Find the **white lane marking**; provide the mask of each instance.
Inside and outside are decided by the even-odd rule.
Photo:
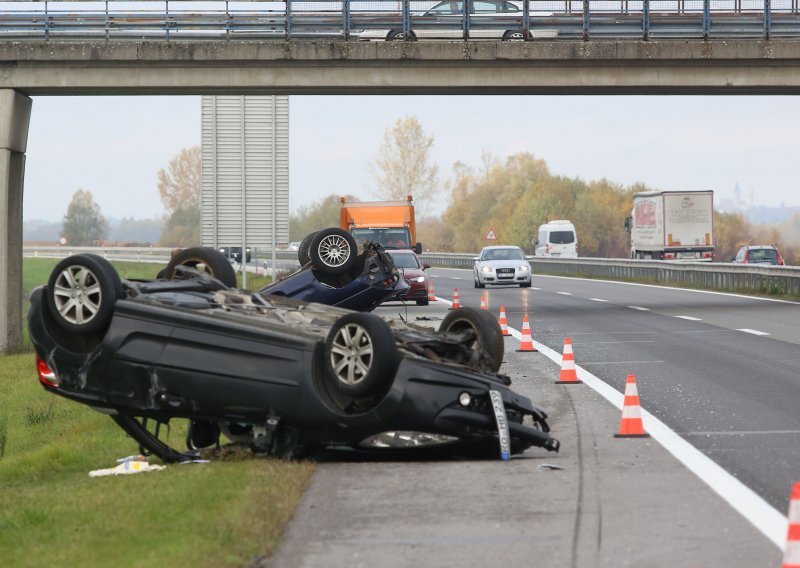
[[[541,288],[537,287],[531,287],[531,290],[540,291],[541,291]]]
[[[639,306],[627,306],[628,308],[641,311],[650,311],[650,309],[648,308],[643,307]]]
[[[466,278],[458,277],[449,277],[450,279],[457,280],[463,280]]]
[[[784,549],[788,523],[787,517],[783,515],[753,491],[681,437],[648,411],[640,407],[646,431],[677,459],[752,524],[774,544],[780,549]],[[624,395],[597,377],[576,364],[577,377],[621,411],[623,406]],[[555,364],[560,367],[563,355],[534,340],[535,347]],[[521,341],[521,332],[509,326],[510,335]]]
[[[572,296],[572,293],[559,291],[560,292],[555,292],[560,295]]]
[[[604,344],[615,344],[638,343],[655,343],[655,340],[628,340],[626,341],[593,341],[595,342],[590,341],[584,342],[585,341],[578,342],[574,342],[575,345],[581,345]]]
[[[800,302],[773,298],[758,297],[732,293],[707,290],[689,289],[686,288],[627,282],[599,279],[590,279],[594,282],[600,282],[623,285],[655,288],[669,290],[674,290],[698,293],[703,294],[709,294],[763,301],[800,305]],[[557,276],[553,275],[535,274],[536,278],[553,278],[560,279],[577,280],[585,282],[590,281],[589,279],[573,277]]]
[[[673,316],[676,318],[692,321],[702,321],[702,319],[697,317],[680,315],[678,316]]]
[[[735,331],[739,331],[759,336],[766,336],[771,335],[768,333],[756,330],[745,328],[740,328]]]
[[[631,364],[654,363],[664,363],[664,361],[657,361],[652,361],[584,361],[583,364],[601,365],[602,364],[614,364],[612,365],[621,364]]]
[[[733,436],[756,435],[771,435],[790,434],[795,435],[800,434],[800,430],[769,430],[765,431],[711,431],[703,432],[705,431],[684,432],[683,435],[694,436],[727,436],[725,435]]]
[[[597,298],[590,298],[591,301],[600,302],[608,302],[608,300]]]

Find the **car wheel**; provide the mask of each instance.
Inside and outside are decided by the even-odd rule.
[[[327,377],[337,390],[352,396],[365,396],[378,394],[386,390],[393,381],[399,358],[394,336],[386,322],[377,316],[363,313],[353,313],[340,317],[332,327],[325,341],[324,362]]]
[[[173,279],[175,275],[175,267],[180,266],[186,266],[204,271],[228,287],[233,288],[237,287],[236,273],[231,264],[224,255],[213,249],[202,247],[191,247],[180,251],[171,258],[166,268],[162,273],[166,279]]]
[[[413,31],[409,31],[407,34],[401,30],[390,30],[386,38],[387,41],[416,41],[416,36]]]
[[[504,41],[526,41],[526,36],[524,30],[508,30],[503,34],[502,39]]]
[[[423,299],[416,300],[416,305],[419,306],[428,306],[429,304],[429,299],[427,298]]]
[[[301,242],[298,248],[298,259],[301,266],[305,266],[307,264],[311,261],[309,254],[310,245],[312,240],[318,233],[315,231],[306,236]]]
[[[532,283],[531,281],[526,281],[528,282],[524,282],[520,283],[520,287],[523,288],[530,288]]]
[[[449,312],[442,322],[439,331],[456,333],[470,331],[473,338],[464,344],[469,353],[465,365],[476,366],[482,361],[493,372],[497,372],[502,364],[504,352],[504,341],[499,324],[488,311],[471,308],[461,308],[456,310]]]
[[[357,260],[357,245],[355,240],[349,232],[338,228],[329,228],[319,231],[312,239],[309,250],[309,255],[312,263],[316,269],[325,274],[334,275],[342,274],[350,270]]]
[[[478,276],[475,276],[474,279],[474,287],[477,288],[485,288],[485,284],[483,284],[480,280]]]
[[[105,259],[96,255],[86,254],[78,254],[64,259],[55,266],[48,281],[46,296],[49,309],[59,326],[66,330],[83,335],[88,335],[102,330],[110,323],[116,301],[125,295],[120,278],[113,266]]]

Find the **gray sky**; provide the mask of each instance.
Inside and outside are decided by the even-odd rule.
[[[715,189],[718,201],[731,196],[738,181],[747,200],[752,194],[755,205],[800,205],[800,115],[797,97],[447,96],[316,96],[298,96],[290,98],[290,177],[292,210],[331,193],[370,197],[371,179],[366,168],[383,136],[384,129],[409,113],[418,117],[425,131],[435,138],[433,154],[442,178],[449,177],[455,160],[477,166],[484,151],[501,158],[526,150],[546,160],[553,173],[590,180],[604,177],[627,185],[640,180],[655,188],[670,190]],[[25,219],[61,220],[73,193],[80,188],[90,190],[106,216],[147,218],[163,214],[155,176],[182,148],[200,143],[200,97],[35,97],[27,157],[24,209]]]

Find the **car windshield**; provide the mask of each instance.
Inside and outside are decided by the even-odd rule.
[[[481,260],[524,260],[524,256],[520,248],[502,248],[500,249],[492,249],[484,250],[481,257]]]
[[[774,249],[750,249],[748,256],[748,261],[777,261],[777,251]]]
[[[358,228],[351,231],[354,238],[361,245],[365,242],[369,241],[381,244],[384,248],[391,249],[401,249],[411,247],[409,230],[406,228],[376,228],[358,229]]]
[[[421,268],[416,255],[412,253],[398,252],[392,252],[391,255],[394,261],[396,267],[401,268],[412,268],[410,269]]]
[[[550,244],[572,244],[575,240],[575,236],[573,231],[552,231],[550,234]]]

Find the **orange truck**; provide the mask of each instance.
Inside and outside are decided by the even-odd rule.
[[[422,251],[422,245],[416,241],[416,230],[413,197],[408,195],[405,201],[353,202],[341,197],[340,220],[340,228],[349,231],[359,244],[368,241],[380,243],[385,249],[412,249],[419,255]]]

